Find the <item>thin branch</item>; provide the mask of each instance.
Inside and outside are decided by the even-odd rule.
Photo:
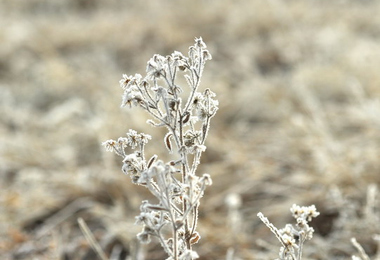
[[[85,222],[82,218],[78,218],[77,220],[79,224],[81,230],[87,240],[93,249],[99,256],[102,260],[108,260],[108,258],[96,240],[91,231]]]

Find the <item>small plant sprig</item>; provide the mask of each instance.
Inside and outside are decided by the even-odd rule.
[[[143,230],[137,236],[142,243],[149,243],[152,237],[156,237],[171,260],[189,260],[198,258],[197,253],[192,250],[192,245],[198,242],[200,236],[196,230],[200,200],[207,186],[212,184],[210,175],[206,174],[199,176],[196,172],[202,153],[206,150],[205,142],[209,129],[211,119],[218,109],[218,101],[214,99],[215,95],[210,89],[206,89],[202,92],[199,91],[200,82],[206,61],[212,58],[202,38],[196,38],[194,45],[189,48],[188,57],[177,51],[170,55],[165,57],[156,54],[148,61],[146,70],[147,74],[143,78],[139,73],[132,76],[123,75],[120,84],[124,91],[121,106],[138,106],[147,112],[152,118],[146,122],[155,127],[166,127],[167,133],[164,138],[164,144],[173,159],[166,163],[159,159],[154,154],[148,161],[145,156],[145,146],[152,136],[130,129],[125,138],[121,137],[117,140],[108,140],[103,143],[107,150],[114,152],[123,158],[122,171],[130,176],[134,184],[145,186],[157,199],[157,203],[143,201],[140,208],[141,212],[136,218],[136,223],[143,225]],[[187,91],[176,83],[178,75],[183,75],[189,88]],[[135,151],[129,155],[126,151],[128,147]]]
[[[282,229],[277,229],[260,211],[257,215],[261,220],[275,235],[282,245],[280,249],[279,256],[279,260],[301,260],[302,256],[303,245],[306,240],[309,240],[313,237],[314,229],[308,225],[308,221],[309,222],[320,214],[316,209],[314,205],[307,207],[301,207],[297,205],[293,204],[290,210],[297,223],[295,226],[288,224]]]

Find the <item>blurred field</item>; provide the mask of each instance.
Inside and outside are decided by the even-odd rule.
[[[213,119],[206,152],[198,171],[210,173],[214,183],[207,191],[201,206],[199,229],[203,239],[195,247],[202,259],[226,259],[227,250],[234,251],[235,259],[273,259],[277,257],[280,244],[255,215],[261,210],[279,229],[292,220],[289,209],[292,204],[307,205],[315,204],[322,215],[314,221],[315,237],[305,245],[304,259],[349,259],[357,253],[349,240],[355,236],[372,259],[380,259],[373,236],[380,233],[380,206],[377,188],[380,182],[380,15],[380,1],[273,1],[194,0],[190,1],[52,0],[2,0],[0,7],[0,259],[97,259],[76,223],[79,217],[84,219],[107,254],[123,259],[143,251],[147,260],[162,260],[165,256],[156,242],[141,248],[134,239],[141,227],[133,225],[142,199],[148,196],[144,188],[131,185],[129,177],[122,175],[120,159],[103,149],[100,142],[123,135],[131,128],[151,134],[155,138],[148,146],[148,153],[163,153],[162,132],[145,125],[145,114],[138,109],[120,109],[122,91],[118,84],[122,74],[144,73],[147,60],[155,53],[167,55],[176,50],[186,53],[194,38],[202,36],[213,56],[205,69],[202,85],[217,93],[221,108]],[[230,221],[233,213],[225,199],[237,193],[243,202],[237,213],[241,220],[237,222]]]

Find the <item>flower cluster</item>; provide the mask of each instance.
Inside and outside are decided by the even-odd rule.
[[[133,183],[137,183],[141,173],[147,168],[147,163],[144,157],[144,147],[148,142],[151,138],[151,136],[143,133],[138,134],[135,130],[130,129],[126,136],[127,137],[119,137],[117,141],[111,139],[104,142],[102,144],[106,149],[108,151],[114,152],[123,158],[123,162],[122,171],[126,174],[130,174]],[[128,154],[125,152],[128,147],[132,149],[138,148],[134,153]]]
[[[120,137],[117,141],[109,140],[103,143],[107,151],[112,151],[123,158],[122,172],[131,176],[133,183],[144,186],[157,198],[157,203],[142,202],[140,215],[136,217],[136,223],[143,225],[143,230],[137,236],[142,243],[149,243],[152,237],[157,237],[170,259],[177,260],[189,260],[198,258],[197,253],[192,250],[192,245],[198,242],[200,236],[196,230],[200,200],[207,186],[212,184],[211,177],[207,174],[197,175],[196,170],[200,162],[201,155],[206,149],[205,142],[209,129],[211,119],[216,113],[218,109],[218,102],[215,98],[215,94],[209,89],[199,91],[200,81],[206,61],[212,58],[202,38],[196,38],[194,45],[189,48],[187,57],[180,52],[176,51],[166,57],[156,54],[147,63],[145,78],[139,74],[132,76],[124,75],[120,81],[120,85],[124,92],[122,96],[122,107],[129,107],[136,106],[141,108],[153,117],[147,122],[154,127],[166,127],[167,133],[164,138],[164,144],[173,157],[172,161],[165,163],[154,155],[149,160],[145,159],[145,146],[152,137],[129,129],[126,137]],[[188,86],[186,91],[176,83],[179,76],[183,76]],[[133,153],[127,153],[127,149],[133,149]]]
[[[122,157],[126,156],[125,150],[128,146],[134,149],[138,146],[142,152],[145,145],[146,145],[151,138],[151,136],[143,133],[138,134],[135,130],[130,129],[128,133],[127,132],[127,137],[119,137],[117,141],[111,139],[104,142],[102,144],[106,149],[107,151],[114,152],[118,155]]]
[[[263,222],[276,236],[282,245],[279,255],[281,260],[300,260],[302,256],[302,250],[304,242],[311,239],[315,230],[307,223],[320,214],[316,209],[314,205],[307,207],[303,207],[293,204],[290,210],[297,223],[295,226],[288,224],[282,229],[277,229],[261,212],[257,215]]]

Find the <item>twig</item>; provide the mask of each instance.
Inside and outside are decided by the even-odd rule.
[[[78,222],[82,232],[93,249],[99,256],[102,260],[108,260],[108,258],[96,240],[91,231],[88,227],[84,220],[82,218],[78,218],[77,220]]]

